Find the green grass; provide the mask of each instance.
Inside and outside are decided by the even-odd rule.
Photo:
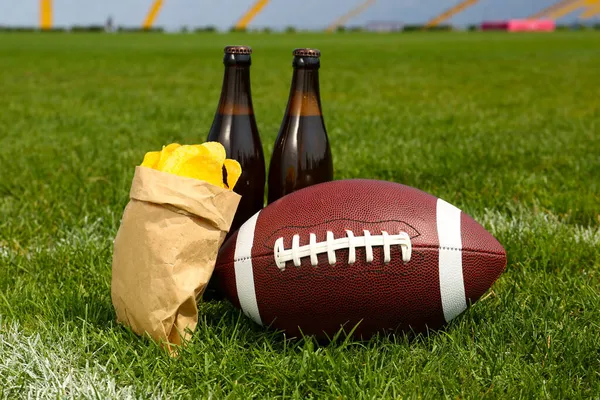
[[[0,397],[42,397],[325,398],[600,398],[600,34],[567,32],[544,35],[466,34],[342,35],[73,35],[4,34],[0,38]],[[145,152],[170,142],[195,143],[205,140],[220,92],[222,46],[240,43],[254,47],[252,78],[254,104],[265,152],[268,158],[285,108],[291,75],[291,49],[308,45],[322,49],[321,87],[324,112],[332,146],[336,178],[365,177],[396,181],[423,189],[460,207],[488,228],[508,250],[508,267],[488,295],[440,332],[411,339],[403,336],[377,337],[369,341],[317,345],[311,340],[285,341],[282,335],[256,326],[226,302],[200,303],[201,321],[191,343],[178,358],[170,358],[155,345],[117,325],[110,298],[112,241],[118,228],[134,170]]]

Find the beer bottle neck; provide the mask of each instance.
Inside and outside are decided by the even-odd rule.
[[[218,110],[219,114],[230,115],[249,115],[253,114],[253,109],[251,96],[250,75],[249,65],[241,65],[225,65],[225,69],[221,94]]]
[[[286,113],[289,116],[322,116],[319,83],[319,72],[318,68],[295,68],[293,74],[291,88]]]

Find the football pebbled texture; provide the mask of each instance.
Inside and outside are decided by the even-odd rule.
[[[506,253],[501,244],[479,224],[453,205],[415,188],[391,182],[373,180],[353,179],[335,181],[311,186],[288,195],[271,204],[249,219],[221,248],[213,276],[219,288],[232,303],[258,324],[284,330],[288,336],[314,335],[318,338],[331,338],[343,327],[347,333],[356,327],[352,335],[366,339],[376,332],[421,331],[439,328],[462,312],[488,290],[506,266]]]

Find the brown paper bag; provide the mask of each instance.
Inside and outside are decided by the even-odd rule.
[[[198,320],[197,299],[203,292],[213,272],[218,250],[232,222],[240,197],[236,193],[195,179],[177,176],[145,167],[136,167],[130,194],[130,201],[124,211],[120,227],[114,242],[111,294],[118,321],[130,326],[134,332],[143,336],[146,332],[155,340],[179,345],[190,337],[188,331],[194,331]]]

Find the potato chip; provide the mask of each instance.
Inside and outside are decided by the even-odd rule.
[[[180,166],[178,170],[174,173],[178,175],[202,180],[219,187],[224,187],[223,180],[223,174],[222,165],[218,164],[206,150],[207,154],[199,154],[188,159]]]
[[[218,142],[207,142],[200,145],[200,146],[204,147],[209,150],[209,151],[211,155],[216,161],[218,164],[223,165],[226,158],[226,152],[222,144]]]
[[[207,158],[210,158],[210,154],[208,150],[199,146],[182,145],[178,147],[171,152],[164,162],[160,170],[165,172],[174,174],[179,175],[179,171],[189,159],[199,155],[203,155]]]
[[[156,151],[154,152],[147,152],[144,157],[143,161],[140,166],[156,169],[159,161],[160,160],[161,152]]]
[[[177,143],[173,143],[166,146],[163,146],[163,148],[160,153],[160,158],[156,167],[156,169],[163,171],[164,165],[166,161],[169,157],[177,148],[181,147],[181,145]]]
[[[233,190],[238,180],[241,175],[242,170],[241,166],[238,161],[231,159],[226,159],[224,162],[224,166],[226,170],[227,174],[227,187],[231,190]]]
[[[177,143],[173,143],[166,146],[159,152],[147,152],[141,166],[152,168],[179,176],[192,178],[205,181],[216,186],[232,190],[241,175],[241,166],[236,160],[226,159],[226,153],[224,147],[218,142],[208,142],[198,145],[181,145]],[[225,178],[228,182],[223,182]]]

